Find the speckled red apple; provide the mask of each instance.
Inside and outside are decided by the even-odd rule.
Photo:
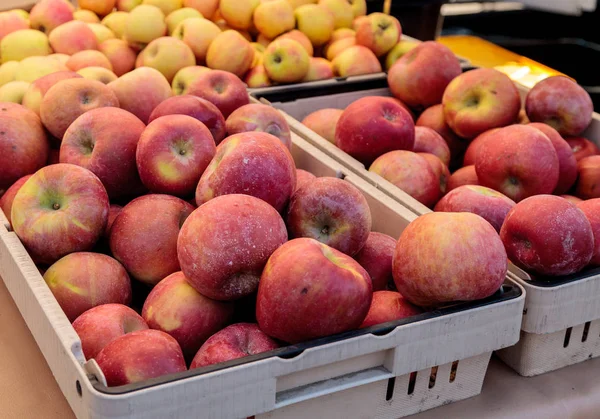
[[[289,126],[283,115],[277,110],[274,107],[262,104],[249,104],[240,107],[230,114],[226,121],[226,128],[228,135],[232,135],[244,132],[265,132],[279,138],[284,145],[291,150],[291,134]]]
[[[461,186],[466,185],[479,185],[479,183],[475,169],[475,165],[471,165],[459,169],[452,174],[448,180],[447,187],[447,192],[451,191]]]
[[[586,138],[582,137],[567,137],[565,139],[571,148],[577,161],[581,160],[582,158],[594,155],[600,155],[600,150],[596,144]]]
[[[449,147],[441,135],[431,128],[422,126],[415,126],[415,143],[412,151],[417,152],[430,153],[436,156],[447,166],[450,164],[450,157],[451,155]]]
[[[373,291],[387,290],[389,284],[393,283],[392,270],[392,260],[396,244],[396,240],[390,236],[377,232],[370,232],[365,244],[362,249],[353,257],[368,273],[372,281],[372,287]]]
[[[576,186],[576,195],[585,200],[595,198],[600,198],[600,155],[595,155],[583,158],[577,163],[577,167],[579,175]]]
[[[373,293],[373,299],[369,311],[360,328],[364,328],[413,316],[422,313],[422,309],[414,305],[404,298],[400,293],[393,291],[382,290]]]
[[[249,98],[247,93],[245,84],[237,77],[233,74],[225,71],[217,70],[212,70],[200,74],[188,87],[187,94],[194,95],[207,100],[215,105],[221,112],[225,119],[236,109],[249,103]]]

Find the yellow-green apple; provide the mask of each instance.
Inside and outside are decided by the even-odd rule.
[[[316,179],[316,176],[309,172],[301,169],[297,169],[296,172],[297,181],[296,183],[296,187],[295,191],[296,191],[302,186],[305,184],[313,183],[311,182]]]
[[[112,71],[106,68],[102,67],[94,66],[82,68],[76,72],[84,78],[98,81],[104,84],[107,84],[114,81],[118,78]]]
[[[194,357],[189,369],[195,369],[232,360],[273,350],[279,347],[278,343],[262,332],[257,324],[249,323],[236,323],[221,330],[210,337],[201,347]]]
[[[201,177],[196,190],[196,204],[199,206],[210,200],[222,195],[242,193],[259,198],[271,205],[278,211],[282,211],[288,203],[296,185],[296,169],[295,164],[288,149],[277,137],[263,132],[244,132],[227,137],[217,148],[215,156]]]
[[[390,70],[394,63],[395,63],[412,49],[419,45],[419,42],[410,40],[401,40],[387,53],[385,62],[387,70]]]
[[[245,132],[264,132],[272,135],[276,137],[289,149],[291,149],[291,134],[289,126],[282,114],[272,106],[261,104],[247,104],[235,110],[226,120],[226,130],[228,135],[232,135]]]
[[[16,77],[17,71],[19,67],[19,61],[8,61],[1,65],[0,66],[0,86],[1,86],[11,81],[14,81]]]
[[[268,87],[272,85],[272,83],[269,77],[263,64],[259,64],[251,69],[244,78],[244,81],[249,88]]]
[[[28,19],[24,18],[18,14],[13,12],[2,12],[0,15],[0,41],[7,35],[18,30],[26,29],[30,29],[30,23]],[[34,8],[38,6],[36,5]]]
[[[559,175],[559,162],[556,150],[547,136],[535,128],[529,126],[515,124],[498,130],[488,135],[479,146],[475,160],[475,167],[478,179],[480,184],[496,190],[517,202],[532,195],[545,194],[551,194],[557,186]]]
[[[135,8],[142,4],[142,0],[117,0],[116,2],[116,6],[118,11],[129,12]]]
[[[371,230],[372,221],[369,207],[365,198],[359,190],[348,182],[332,177],[321,177],[299,189],[293,195],[288,209],[286,221],[291,238],[307,237],[315,239],[352,257],[359,252],[365,244]]]
[[[359,328],[365,328],[421,314],[424,311],[411,303],[399,293],[395,291],[381,290],[374,292],[369,312]],[[390,262],[390,274],[391,272],[391,260]]]
[[[567,137],[565,139],[571,148],[577,161],[581,160],[582,158],[594,155],[600,154],[600,150],[596,144],[586,138],[582,137]]]
[[[108,39],[113,39],[117,36],[107,27],[99,23],[87,23],[88,27],[93,31],[96,37],[98,44],[99,44]]]
[[[87,112],[75,119],[65,132],[60,148],[60,162],[74,164],[84,167],[94,173],[103,184],[108,194],[109,198],[113,199],[131,196],[142,188],[136,167],[136,148],[145,126],[137,117],[122,109],[109,107],[94,109]]]
[[[112,304],[98,305],[84,312],[73,322],[73,326],[80,339],[83,352],[87,360],[94,359],[104,347],[114,340],[128,333],[148,329],[148,326],[142,317],[129,307],[124,304]]]
[[[162,116],[155,119],[146,127],[141,136],[137,147],[136,160],[139,174],[143,183],[151,192],[167,194],[185,198],[193,195],[201,175],[214,157],[216,146],[211,133],[205,125],[191,116],[174,114]]]
[[[505,247],[509,258],[512,263],[529,273],[547,276],[558,276],[576,273],[588,265],[593,256],[595,248],[594,236],[591,224],[583,212],[574,204],[558,196],[546,195],[540,195],[528,198],[516,204],[507,215],[500,232],[500,236]]]
[[[93,12],[89,10],[79,9],[75,11],[74,11],[72,15],[74,20],[77,20],[82,21],[86,23],[100,23],[100,18]]]
[[[184,222],[194,209],[192,205],[176,197],[158,194],[147,194],[133,200],[125,206],[116,218],[112,226],[110,236],[110,248],[114,257],[123,264],[131,276],[144,283],[153,286],[170,274],[180,270],[177,254],[177,238]]]
[[[219,9],[221,16],[231,28],[245,30],[250,28],[252,24],[254,11],[260,5],[260,0],[248,0],[241,2],[237,0],[221,0],[220,2]]]
[[[408,52],[393,65],[388,73],[387,79],[392,94],[410,107],[422,109],[441,103],[444,92],[449,83],[462,72],[459,60],[447,46],[434,41],[428,41],[420,44]]]
[[[563,76],[553,76],[540,81],[528,92],[525,102],[525,107],[528,119],[532,122],[540,122],[545,123],[553,127],[563,136],[576,136],[581,134],[588,126],[592,120],[593,104],[588,92],[570,78]]]
[[[348,0],[319,0],[318,4],[325,7],[333,14],[334,18],[334,25],[335,29],[344,28],[350,28],[354,19],[354,12],[352,6]]]
[[[367,96],[353,102],[345,109],[336,125],[335,142],[338,147],[366,165],[370,164],[381,155],[393,150],[412,150],[415,136],[414,123],[410,115],[398,102],[391,98],[375,96]]]
[[[165,20],[165,16],[159,8],[151,5],[140,5],[129,12],[125,24],[125,29],[124,34],[125,40],[132,44],[139,44],[144,45],[149,43],[153,40],[161,37],[167,35],[167,26]]]
[[[233,74],[225,71],[213,70],[201,74],[189,84],[187,94],[194,95],[207,100],[215,105],[221,112],[225,119],[236,109],[244,105],[249,103],[249,97],[247,93],[245,84],[237,77]]]
[[[135,52],[129,46],[127,42],[120,39],[107,39],[99,45],[99,50],[108,58],[111,63],[113,72],[119,77],[128,72],[134,69],[137,56]]]
[[[600,185],[598,182],[600,175],[600,156],[595,155],[582,158],[582,159],[577,162],[577,169],[579,174],[576,186],[576,195],[584,200],[596,198],[600,198]]]
[[[214,16],[217,11],[219,7],[219,0],[183,0],[183,7],[190,7],[195,9],[199,11],[205,18],[210,19]]]
[[[360,17],[361,16],[365,16],[367,13],[367,6],[366,1],[368,0],[347,0],[351,5],[353,12],[354,18]]]
[[[101,236],[107,221],[109,206],[108,196],[100,180],[87,169],[72,164],[54,164],[38,170],[20,189],[14,199],[11,212],[13,229],[36,263],[51,264],[70,253],[86,251],[92,248]]]
[[[209,20],[200,18],[188,18],[179,24],[173,31],[172,36],[183,41],[190,47],[198,61],[203,62],[205,61],[209,47],[215,38],[221,33],[221,29],[215,24]]]
[[[357,44],[365,46],[374,52],[376,56],[380,57],[387,53],[400,41],[402,33],[402,29],[399,21],[394,17],[384,13],[377,12],[369,14],[365,17],[358,20],[355,28]]]
[[[4,192],[0,198],[0,209],[4,214],[10,225],[11,222],[11,212],[12,204],[17,193],[21,187],[32,175],[31,174],[22,177],[15,182]]]
[[[124,35],[127,17],[129,13],[121,11],[115,11],[106,16],[102,19],[101,23],[108,28],[113,32],[116,38],[121,39]]]
[[[173,95],[170,84],[164,76],[158,71],[152,68],[145,67],[141,67],[123,75],[113,82],[109,83],[108,87],[114,92],[119,100],[120,107],[132,113],[139,118],[142,122],[147,123],[150,115],[156,106]]]
[[[327,45],[329,45],[334,42],[341,39],[348,38],[355,38],[356,34],[354,30],[350,28],[341,28],[334,30],[329,41]]]
[[[362,249],[353,257],[367,272],[371,278],[373,291],[379,291],[388,289],[388,285],[393,283],[392,270],[392,260],[396,245],[396,240],[392,237],[382,233],[374,232],[370,232],[366,242]]]
[[[119,304],[128,305],[131,301],[132,296],[131,281],[124,267],[117,261],[111,257],[102,254],[89,252],[75,252],[67,255],[52,264],[44,274],[44,280],[71,323],[84,312],[94,307],[105,304]]]
[[[300,43],[304,48],[308,54],[308,55],[312,57],[314,53],[314,49],[310,39],[302,32],[296,29],[294,29],[279,36],[275,39],[291,39],[296,41]]]
[[[256,306],[256,314],[259,326],[267,335],[289,343],[296,343],[339,333],[358,328],[366,317],[372,300],[372,284],[367,272],[352,258],[339,251],[316,240],[308,238],[299,238],[285,243],[271,255],[260,280]]]
[[[192,18],[203,18],[203,16],[198,10],[191,8],[188,7],[175,10],[168,15],[165,20],[167,27],[169,35],[172,35],[179,24],[185,20]]]
[[[315,4],[319,1],[317,0],[286,0],[292,5],[293,9],[295,9],[301,6],[308,4]]]
[[[335,25],[335,21],[333,16],[328,9],[321,5],[313,4],[306,4],[295,9],[294,13],[297,23],[297,28],[307,36],[315,47],[323,45],[331,39]]]
[[[303,124],[316,133],[330,142],[334,144],[336,143],[335,138],[336,125],[344,110],[331,108],[327,108],[315,111],[306,116],[302,121]]]
[[[98,49],[98,41],[95,34],[86,23],[79,21],[69,21],[58,26],[50,33],[49,38],[50,45],[55,52],[70,55],[80,51]]]
[[[456,188],[446,194],[436,205],[434,210],[440,212],[469,212],[479,215],[487,221],[499,232],[509,211],[516,205],[515,202],[501,193],[489,188],[483,186],[469,185],[464,185]]]
[[[0,55],[3,64],[10,61],[20,61],[25,58],[33,56],[44,56],[49,55],[52,51],[50,46],[48,37],[43,33],[39,31],[31,29],[22,29],[10,33],[4,36],[0,42]]]
[[[475,165],[469,165],[461,168],[457,170],[452,174],[448,180],[447,187],[447,191],[449,192],[461,186],[466,185],[479,185],[479,183],[475,169]]]
[[[427,207],[433,207],[440,197],[441,193],[439,179],[429,163],[423,156],[413,152],[404,150],[396,150],[383,154],[373,162],[368,170],[377,174],[405,192]]]
[[[0,102],[8,102],[20,104],[22,103],[23,97],[30,85],[30,83],[23,81],[12,81],[7,83],[0,87]]]
[[[500,129],[501,128],[494,128],[484,132],[473,139],[469,144],[464,154],[463,162],[463,166],[474,165],[479,146],[481,145],[486,138],[488,136],[492,133]]]
[[[196,60],[193,52],[187,44],[177,38],[171,37],[161,37],[150,42],[146,48],[142,51],[138,57],[139,61],[139,66],[136,62],[136,67],[143,66],[153,68],[161,72],[170,84],[178,70],[183,68],[195,65]]]
[[[116,0],[78,0],[78,6],[82,9],[91,11],[100,16],[104,16],[112,12],[116,4]]]
[[[14,13],[15,13],[25,19],[29,20],[30,15],[29,12],[23,9],[12,9],[8,11]]]
[[[600,199],[589,199],[584,201],[574,202],[578,208],[582,211],[590,223],[594,237],[594,252],[591,260],[589,264],[592,266],[600,266],[600,206]]]
[[[40,107],[40,114],[42,122],[48,131],[58,139],[62,139],[65,132],[71,123],[81,115],[93,109],[105,107],[119,107],[119,102],[116,95],[109,87],[98,81],[81,78],[73,78],[62,80],[53,85],[46,93],[43,98]]]
[[[342,50],[335,58],[332,62],[334,73],[339,76],[344,77],[368,74],[377,73],[382,71],[381,65],[379,61],[372,51],[365,47],[360,45],[355,45]]]
[[[96,50],[84,50],[86,51],[81,51],[74,54],[70,57],[66,64],[69,70],[73,71],[77,71],[83,68],[88,67],[102,67],[112,71],[112,65],[108,58],[101,52]]]
[[[36,114],[21,105],[12,103],[0,103],[0,124],[2,128],[0,136],[0,190],[4,191],[21,177],[35,172],[44,166],[49,154],[49,143],[40,120]]]
[[[558,195],[564,194],[571,189],[577,179],[577,175],[578,171],[577,166],[577,161],[571,148],[569,145],[556,130],[547,124],[541,123],[529,123],[528,125],[542,131],[551,141],[556,151],[559,163],[559,180],[553,194]]]
[[[253,18],[253,22],[257,30],[267,38],[272,39],[295,28],[294,8],[285,0],[270,0],[259,4],[254,11]]]
[[[444,93],[442,101],[445,120],[451,129],[460,136],[464,138],[472,138],[492,128],[502,127],[516,122],[521,106],[520,96],[514,82],[505,74],[491,68],[481,68],[472,71],[468,71],[454,78],[448,85]]]
[[[326,58],[331,61],[344,50],[356,45],[356,37],[346,37],[333,42],[327,45],[326,52]]]
[[[447,189],[447,182],[451,175],[448,168],[437,156],[427,152],[418,152],[417,154],[421,156],[426,159],[433,171],[435,175],[438,182],[440,193],[440,197],[446,193]]]
[[[97,356],[96,360],[106,379],[108,386],[119,386],[138,382],[168,374],[187,371],[187,368],[182,351],[177,341],[168,334],[158,330],[149,329],[136,331],[122,335],[106,345]]]
[[[190,83],[196,79],[198,75],[202,73],[211,70],[207,67],[201,66],[188,66],[190,67],[185,67],[179,70],[175,75],[172,82],[172,90],[175,95],[183,95],[187,94],[187,90]]]
[[[66,66],[66,63],[68,59],[70,56],[66,54],[58,53],[54,53],[47,56],[48,58],[56,61]]]
[[[297,41],[290,39],[278,39],[269,44],[264,53],[264,65],[268,76],[273,81],[286,83],[300,81],[305,77],[309,69],[310,57],[302,45]]]
[[[309,66],[308,71],[304,77],[301,81],[306,82],[330,79],[334,77],[333,67],[331,63],[324,58],[318,57],[309,57]]]
[[[19,62],[19,65],[15,74],[15,80],[20,81],[32,82],[46,75],[56,72],[63,71],[67,71],[68,69],[66,65],[55,59],[53,59],[48,56],[32,56],[26,58]]]
[[[448,166],[450,162],[450,150],[447,144],[442,137],[442,136],[432,129],[427,127],[419,126],[415,126],[415,140],[413,148],[413,152],[419,152],[430,153],[438,157],[444,165]]]
[[[393,275],[396,288],[409,302],[422,307],[433,307],[456,301],[469,301],[482,299],[490,296],[497,292],[505,279],[508,265],[507,254],[497,232],[488,222],[478,215],[470,213],[455,213],[433,212],[421,216],[409,224],[400,237],[396,247],[393,262]],[[428,264],[419,262],[410,255],[419,254],[419,261],[427,260]]]
[[[48,34],[55,28],[60,25],[74,19],[74,8],[70,2],[63,0],[41,0],[32,7],[29,17],[31,29],[35,29]]]
[[[260,54],[264,53],[265,50],[268,45],[264,45],[258,42],[251,42],[251,45],[254,49],[256,53],[260,53]]]
[[[149,123],[158,118],[168,115],[186,115],[196,119],[204,125],[210,132],[214,141],[217,145],[226,137],[226,130],[225,119],[217,107],[209,101],[196,96],[187,95],[168,98],[156,107],[150,116]]]
[[[35,112],[39,117],[41,103],[47,91],[53,86],[60,81],[73,78],[80,78],[81,76],[74,72],[70,71],[59,71],[39,78],[31,83],[23,98],[22,104],[29,109]]]
[[[166,16],[175,11],[182,8],[183,4],[182,0],[142,0],[142,4],[146,5],[150,5],[158,7],[163,13]]]
[[[209,68],[219,70],[227,71],[241,77],[251,68],[255,52],[253,48],[248,41],[235,30],[227,30],[217,35],[210,44],[206,53],[206,63]]]
[[[232,303],[212,300],[197,292],[188,282],[184,274],[180,271],[170,275],[159,282],[152,290],[144,302],[142,313],[143,318],[152,329],[160,330],[167,333],[177,340],[181,347],[186,358],[192,359],[205,341],[230,323],[234,312],[234,307]]]
[[[196,209],[184,223],[178,238],[177,251],[182,270],[191,286],[202,294],[212,299],[227,301],[235,300],[254,293],[258,286],[261,273],[270,255],[280,246],[287,241],[287,231],[283,220],[277,211],[264,201],[249,195],[232,193],[212,199]],[[204,263],[208,258],[212,263]]]

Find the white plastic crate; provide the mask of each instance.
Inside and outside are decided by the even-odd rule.
[[[310,411],[317,417],[358,417],[355,413],[365,412],[362,417],[372,417],[372,411],[382,418],[397,418],[479,394],[491,352],[514,344],[518,339],[524,301],[521,287],[509,281],[493,300],[446,308],[411,319],[395,322],[371,334],[368,330],[351,333],[352,337],[326,338],[323,344],[296,345],[283,351],[283,356],[258,355],[231,362],[229,367],[212,366],[119,388],[104,388],[102,374],[95,361],[85,362],[78,337],[19,240],[9,227],[0,210],[3,221],[0,226],[0,273],[71,407],[78,418],[226,418],[304,416]],[[337,176],[357,186],[368,200],[373,216],[373,229],[397,237],[415,215],[298,137],[293,135],[293,155],[298,167],[322,176]],[[429,389],[431,369],[438,365],[435,384]],[[411,395],[408,389],[411,372],[417,372]]]

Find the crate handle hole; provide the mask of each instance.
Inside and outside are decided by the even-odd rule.
[[[453,383],[455,381],[457,373],[457,369],[459,364],[459,360],[457,360],[453,362],[451,368],[449,380],[449,383]]]
[[[396,377],[391,377],[388,381],[388,383],[386,393],[386,401],[390,401],[392,399],[394,390]]]
[[[429,384],[428,388],[430,389],[434,388],[437,376],[438,366],[433,366],[435,367],[432,367],[429,380]]]
[[[410,375],[408,389],[407,393],[408,395],[412,395],[414,392],[417,376],[417,372],[412,372]]]
[[[78,397],[82,397],[82,388],[79,380],[77,380],[76,383],[76,388],[77,394],[80,396]]]
[[[583,332],[582,335],[581,342],[586,342],[589,332],[591,322],[586,322],[584,326]]]
[[[570,327],[566,329],[566,331],[563,346],[565,348],[569,346],[572,329],[572,327]]]

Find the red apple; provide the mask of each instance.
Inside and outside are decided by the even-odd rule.
[[[397,240],[385,234],[376,232],[370,232],[366,242],[362,249],[353,257],[368,273],[372,281],[372,287],[373,291],[387,290],[389,284],[393,283],[392,270],[392,260]]]
[[[400,236],[395,252],[393,263],[393,275],[397,289],[409,302],[422,307],[434,306],[455,301],[469,301],[485,298],[495,293],[504,282],[508,266],[506,251],[497,233],[489,223],[478,215],[469,213],[451,213],[433,212],[421,216],[409,224]]]
[[[584,268],[590,261],[593,255],[595,246],[593,233],[591,225],[583,212],[574,204],[560,197],[548,195],[541,195],[528,198],[517,204],[508,214],[500,232],[500,236],[503,242],[510,260],[520,268],[532,274],[556,276],[573,274]]]
[[[306,116],[302,121],[303,124],[316,133],[335,145],[335,132],[337,123],[343,112],[341,109],[325,108],[313,112]]]
[[[237,109],[226,119],[226,128],[229,135],[252,131],[265,132],[279,138],[282,143],[289,149],[291,149],[291,133],[287,122],[282,114],[277,110],[271,106],[260,104],[248,104]]]
[[[580,198],[570,195],[560,195],[560,196],[568,201],[573,203],[577,205],[580,201],[581,202],[585,201]]]
[[[369,311],[360,328],[364,328],[401,319],[422,313],[422,309],[412,304],[399,293],[394,291],[383,291],[374,292],[372,302]]]
[[[576,186],[576,195],[580,198],[585,199],[600,198],[600,156],[597,155],[586,157],[581,159],[577,164],[579,175]]]
[[[461,186],[466,185],[479,185],[479,183],[475,169],[474,165],[466,166],[456,171],[452,174],[448,180],[447,187],[447,192],[451,191]]]
[[[231,113],[238,108],[249,103],[249,97],[246,91],[245,85],[238,77],[231,73],[220,70],[211,70],[198,75],[196,79],[190,83],[186,94],[194,95],[207,100],[217,106],[224,118],[228,118]]]
[[[311,173],[301,169],[297,169],[296,172],[296,179],[297,177],[296,187],[295,191],[297,191],[302,185],[312,183],[317,177]]]
[[[600,150],[596,144],[586,138],[582,137],[570,137],[565,139],[572,150],[577,161],[581,160],[582,158],[594,155],[600,155]]]
[[[141,330],[125,334],[109,343],[102,349],[96,358],[97,362],[105,377],[109,387],[135,383],[173,373],[186,371],[187,369],[181,348],[175,339],[160,330]]]
[[[559,163],[557,154],[553,145],[546,135],[537,129],[524,125],[512,125],[491,133],[479,146],[476,157],[475,168],[480,184],[496,190],[517,202],[532,195],[552,193],[557,186],[559,175]]]
[[[202,346],[194,358],[189,369],[193,369],[224,362],[277,349],[280,345],[261,331],[258,325],[250,323],[238,323],[229,326],[210,337]]]
[[[287,242],[274,252],[267,264],[261,277],[258,290],[256,313],[259,326],[267,335],[289,343],[296,343],[339,333],[358,328],[366,317],[372,298],[372,284],[367,272],[352,258],[324,244],[309,238],[301,238]]]
[[[160,103],[154,110],[149,118],[149,123],[162,116],[177,114],[187,115],[196,119],[207,127],[210,131],[216,144],[218,144],[226,137],[225,119],[217,107],[207,100],[191,95],[183,95],[169,98]]]
[[[415,136],[414,123],[409,113],[394,99],[385,97],[369,96],[356,100],[345,109],[336,126],[335,140],[338,147],[367,166],[380,156],[394,150],[412,150]]]
[[[352,256],[359,252],[367,241],[372,224],[370,209],[366,199],[356,187],[346,181],[332,177],[321,177],[302,187],[293,195],[289,205],[286,221],[291,238],[307,237],[312,238],[328,245],[348,255]]]
[[[66,131],[60,149],[60,162],[74,164],[86,168],[95,174],[102,182],[110,198],[114,199],[134,195],[143,187],[138,174],[135,160],[137,143],[146,126],[136,116],[124,110],[117,108],[108,107],[91,110],[76,118]]]
[[[440,194],[439,197],[443,196],[446,192],[447,188],[447,182],[451,175],[449,170],[447,166],[436,156],[432,154],[428,153],[416,153],[426,159],[434,173],[438,182]]]
[[[576,136],[581,134],[588,126],[592,120],[593,104],[589,94],[573,80],[564,76],[551,76],[535,84],[533,88],[528,92],[525,102],[526,113],[530,121],[546,123],[556,129],[562,136]]]
[[[479,147],[488,136],[494,132],[498,131],[501,128],[494,128],[484,132],[471,141],[468,146],[464,155],[463,162],[463,166],[470,166],[475,164],[476,157]]]
[[[584,214],[590,223],[594,237],[594,250],[592,258],[588,264],[595,266],[600,266],[600,198],[577,202],[576,205]]]
[[[11,218],[14,231],[26,247],[35,262],[51,264],[67,254],[91,249],[100,237],[107,223],[109,204],[107,193],[99,179],[89,170],[70,164],[57,164],[41,168],[21,187],[14,199],[11,212]]]
[[[84,312],[73,322],[73,326],[81,341],[83,351],[87,360],[95,358],[106,345],[123,335],[136,331],[148,329],[148,326],[142,317],[136,313],[133,309],[121,304],[103,304],[92,308]]]
[[[423,204],[431,208],[439,200],[440,194],[440,178],[436,174],[429,163],[422,155],[409,151],[400,150],[390,152],[385,154],[380,157],[370,166],[369,171],[374,172],[405,192]]]
[[[434,130],[428,127],[420,126],[415,126],[415,142],[412,151],[417,152],[430,153],[436,156],[447,166],[450,164],[450,150],[443,137]]]
[[[167,115],[158,118],[149,123],[139,138],[136,154],[137,168],[142,182],[152,193],[162,193],[183,197],[192,196],[200,178],[214,156],[216,151],[215,143],[212,135],[205,125],[194,118],[186,115]]]
[[[105,239],[109,239],[111,230],[112,229],[112,225],[117,216],[119,215],[123,208],[122,206],[114,204],[111,204],[109,208],[109,213],[107,222],[106,227],[103,234],[103,238]]]
[[[192,205],[178,198],[172,196],[155,194],[148,194],[135,199],[126,205],[115,219],[111,229],[110,240],[110,248],[115,258],[120,261],[134,278],[140,281],[153,286],[170,274],[180,270],[177,254],[177,240],[181,226],[194,209]]]
[[[17,193],[21,187],[32,175],[26,175],[19,179],[9,187],[6,191],[0,198],[0,209],[4,214],[6,218],[9,223],[11,222],[11,212],[12,204]]]
[[[193,357],[205,341],[212,335],[225,327],[230,322],[233,315],[233,304],[212,300],[197,292],[187,281],[182,272],[176,272],[161,280],[153,289],[145,300],[142,312],[143,318],[152,329],[162,330],[176,339],[181,347],[185,357]]]
[[[227,301],[239,299],[256,291],[261,273],[270,255],[287,240],[287,232],[283,220],[277,211],[263,200],[248,195],[232,194],[212,199],[196,209],[183,225],[177,241],[177,252],[181,268],[191,286],[203,295],[213,299]]]

